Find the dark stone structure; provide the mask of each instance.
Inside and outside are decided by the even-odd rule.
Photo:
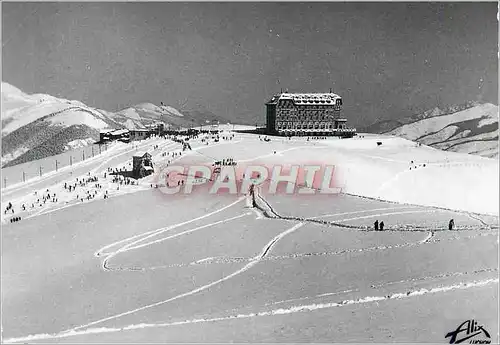
[[[149,175],[154,172],[151,153],[143,152],[137,152],[133,157],[133,169],[132,173],[133,177],[137,178],[141,178]]]

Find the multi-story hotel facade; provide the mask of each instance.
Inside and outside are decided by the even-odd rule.
[[[351,137],[355,135],[356,129],[347,127],[347,121],[342,115],[342,99],[339,95],[332,93],[285,93],[276,94],[270,101],[266,103],[266,112],[267,132],[270,134],[306,136],[315,135],[336,136]]]

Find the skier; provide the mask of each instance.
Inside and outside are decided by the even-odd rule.
[[[376,232],[379,228],[379,223],[377,219],[374,223],[374,228]]]
[[[383,220],[380,224],[380,231],[383,231],[384,229],[384,224]]]
[[[454,226],[454,221],[452,218],[449,222],[449,230],[453,230]]]
[[[249,188],[249,193],[252,199],[252,206],[254,209],[257,205],[256,204],[255,197],[255,193],[254,186],[252,183]]]

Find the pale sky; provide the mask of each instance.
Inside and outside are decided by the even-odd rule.
[[[498,36],[497,3],[339,3],[170,3],[146,2],[110,3],[96,2],[74,3],[2,3],[2,79],[29,93],[46,93],[59,97],[80,100],[89,105],[114,112],[145,100],[157,104],[162,101],[178,108],[207,109],[217,114],[249,123],[265,122],[265,102],[282,87],[292,92],[328,92],[330,87],[343,97],[344,113],[351,124],[361,127],[380,119],[397,118],[441,105],[459,103],[469,100],[481,100],[498,104]]]

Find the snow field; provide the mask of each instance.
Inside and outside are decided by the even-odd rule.
[[[167,196],[155,189],[82,204],[39,216],[6,227],[3,275],[5,279],[4,311],[14,316],[3,321],[10,340],[37,339],[51,341],[130,341],[134,340],[209,341],[320,341],[364,341],[442,341],[445,333],[456,327],[457,320],[448,321],[443,314],[468,318],[481,307],[482,322],[492,329],[497,314],[493,303],[499,296],[491,289],[498,286],[497,256],[493,255],[498,249],[497,217],[488,217],[422,206],[402,205],[352,196],[305,197],[261,194],[276,212],[298,217],[313,217],[361,227],[371,225],[375,218],[388,216],[387,227],[403,225],[422,231],[396,231],[378,232],[349,229],[303,221],[268,219],[259,211],[246,208],[245,198],[234,196],[183,195]],[[409,159],[415,151],[430,161],[447,163],[444,156],[426,148],[413,148],[404,141],[393,141],[394,147],[376,151],[361,139],[351,141],[356,148],[349,149],[349,140],[324,142],[266,143],[238,135],[229,145],[194,146],[194,151],[183,153],[180,163],[232,157],[236,160],[282,162],[330,159],[342,166],[372,167],[345,176],[351,187],[366,196],[409,166]],[[464,230],[433,232],[435,227],[446,225],[451,216]],[[412,194],[411,186],[401,186],[404,192],[396,197],[424,200],[421,194]],[[475,305],[465,303],[464,298],[475,298]],[[489,167],[489,160],[472,162]],[[437,195],[438,201],[445,204],[452,202]],[[446,154],[449,160],[467,157]],[[367,171],[375,176],[365,183]],[[451,168],[460,173],[464,168],[458,165]],[[154,156],[162,159],[160,149]],[[414,331],[420,327],[425,336]],[[461,181],[459,176],[448,184]]]

